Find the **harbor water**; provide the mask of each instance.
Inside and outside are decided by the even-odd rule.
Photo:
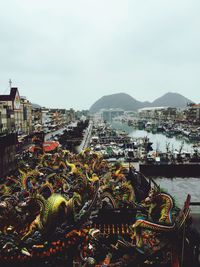
[[[200,202],[200,179],[191,177],[187,178],[175,177],[173,179],[169,178],[162,177],[158,178],[155,178],[156,183],[162,188],[166,190],[169,194],[173,196],[177,202],[178,206],[180,206],[181,207],[184,203],[188,194],[192,195],[191,196],[191,201],[194,202]],[[195,206],[197,207],[191,207],[192,211],[200,213],[200,206]]]
[[[183,145],[182,151],[188,152],[192,152],[193,150],[193,143],[190,142],[184,139],[177,136],[170,138],[165,135],[161,133],[156,133],[154,134],[145,130],[139,130],[132,127],[125,123],[115,122],[113,122],[112,125],[113,128],[118,130],[122,130],[126,132],[130,137],[140,138],[141,137],[148,137],[149,139],[153,144],[152,146],[153,150],[158,150],[164,152],[166,152],[166,145],[169,144],[169,148],[171,151],[176,150],[174,149],[179,150],[182,145]]]
[[[194,177],[187,178],[175,177],[172,179],[163,177],[155,178],[156,183],[160,185],[160,187],[166,190],[173,196],[174,196],[179,205],[182,206],[188,194],[192,195],[191,196],[191,202],[200,202],[200,173],[198,178],[192,178]],[[179,150],[183,142],[183,147],[182,151],[193,152],[193,144],[186,141],[182,139],[178,139],[175,137],[169,138],[164,135],[160,133],[153,134],[144,130],[139,130],[127,125],[127,124],[115,122],[111,124],[114,129],[126,131],[131,137],[148,137],[151,143],[153,143],[152,147],[154,150],[158,149],[163,152],[167,151],[166,150],[166,144],[170,142],[170,150],[175,150],[175,149]],[[200,212],[200,207],[193,207],[194,211]]]

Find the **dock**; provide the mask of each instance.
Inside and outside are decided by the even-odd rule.
[[[157,177],[161,176],[166,177],[195,177],[200,178],[200,163],[191,163],[177,164],[150,164],[140,163],[139,166],[140,170],[145,176],[149,177]]]

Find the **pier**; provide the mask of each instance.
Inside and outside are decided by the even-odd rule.
[[[166,177],[196,177],[200,178],[200,163],[196,163],[172,164],[145,164],[141,163],[139,167],[140,167],[140,171],[146,176],[149,177],[149,176],[153,177],[157,177],[161,176]]]

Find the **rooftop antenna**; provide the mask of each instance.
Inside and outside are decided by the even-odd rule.
[[[9,84],[11,90],[12,85],[12,81],[13,80],[9,79]]]

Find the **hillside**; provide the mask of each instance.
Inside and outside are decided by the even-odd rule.
[[[90,112],[94,113],[100,110],[101,109],[117,108],[121,108],[125,110],[134,110],[136,111],[137,109],[142,107],[142,102],[138,101],[129,95],[124,93],[117,93],[119,94],[115,94],[104,96],[102,97],[93,104],[90,109]]]
[[[152,106],[163,106],[178,107],[182,108],[188,105],[186,104],[189,103],[193,102],[180,94],[176,93],[169,92],[164,95],[158,98],[152,102]]]
[[[131,96],[125,93],[120,93],[109,95],[104,96],[102,97],[93,104],[90,108],[90,112],[93,113],[97,112],[102,109],[119,108],[120,108],[126,111],[136,111],[140,108],[147,107],[157,107],[162,106],[182,108],[187,106],[187,102],[188,103],[194,102],[177,93],[172,93],[170,92],[156,99],[151,103],[147,101],[143,102],[141,102],[137,100]]]

